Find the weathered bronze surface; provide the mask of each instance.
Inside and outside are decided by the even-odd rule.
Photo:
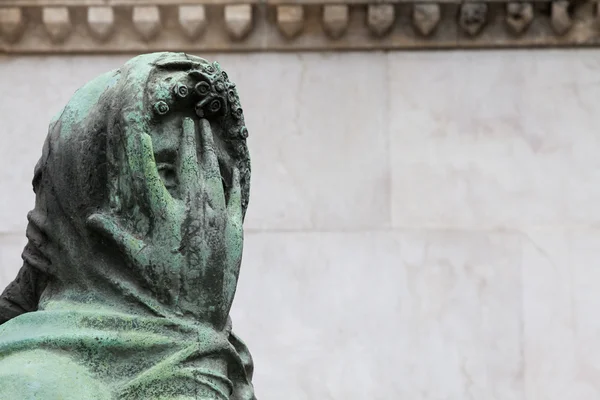
[[[51,123],[42,154],[34,173],[35,208],[28,214],[27,245],[23,253],[24,264],[17,277],[0,296],[0,399],[140,399],[215,399],[254,400],[252,381],[253,363],[247,348],[233,332],[229,315],[237,283],[242,254],[243,234],[242,222],[248,204],[250,165],[246,143],[247,131],[236,88],[218,64],[181,53],[156,53],[135,57],[119,69],[102,75],[81,88]]]

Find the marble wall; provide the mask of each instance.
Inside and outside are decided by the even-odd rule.
[[[255,386],[261,400],[367,399],[456,400],[597,400],[600,396],[600,319],[596,315],[600,302],[600,189],[600,107],[593,101],[600,98],[600,51],[496,51],[488,52],[284,54],[216,55],[238,84],[247,117],[253,161],[252,199],[247,217],[244,266],[233,312],[234,326],[252,350],[256,364]],[[30,182],[50,118],[80,85],[96,75],[121,64],[127,57],[79,57],[0,58],[0,286],[5,286],[19,269],[27,211],[34,205]]]

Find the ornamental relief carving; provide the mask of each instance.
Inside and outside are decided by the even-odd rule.
[[[0,53],[106,53],[162,51],[274,51],[297,50],[370,50],[436,48],[566,47],[595,46],[600,42],[600,21],[597,2],[544,1],[526,2],[487,1],[452,2],[447,0],[418,2],[402,0],[392,2],[378,1],[373,3],[349,0],[344,3],[312,0],[299,0],[289,3],[278,0],[257,1],[201,0],[145,0],[141,1],[125,0],[5,0],[0,8]]]

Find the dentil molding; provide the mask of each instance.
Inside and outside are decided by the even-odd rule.
[[[458,1],[355,0],[95,0],[2,0],[0,7],[0,53],[103,53],[165,51],[262,51],[411,49],[597,46],[600,42],[600,12],[597,2],[564,0],[519,2],[495,0],[485,1]]]

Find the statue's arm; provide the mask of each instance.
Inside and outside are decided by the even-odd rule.
[[[0,325],[15,317],[27,312],[36,311],[38,308],[40,296],[47,286],[49,276],[48,272],[51,264],[50,260],[43,250],[45,244],[47,240],[40,227],[42,219],[35,211],[31,211],[27,217],[29,222],[27,227],[26,234],[28,241],[23,251],[22,256],[24,262],[15,279],[8,285],[0,296]]]
[[[46,274],[37,269],[25,262],[17,276],[6,288],[0,296],[0,325],[21,314],[37,310],[40,294],[46,286],[47,280]]]

